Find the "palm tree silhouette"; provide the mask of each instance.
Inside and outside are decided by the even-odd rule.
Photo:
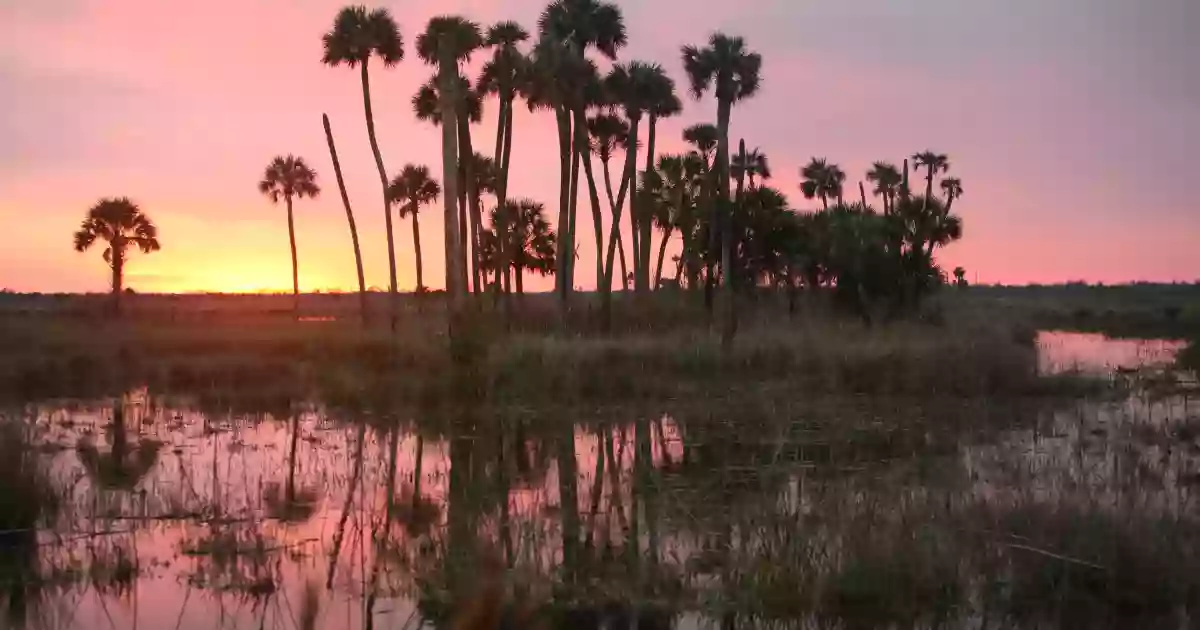
[[[390,200],[398,205],[398,216],[402,219],[411,215],[413,226],[413,238],[417,279],[417,293],[423,292],[427,289],[423,282],[423,266],[418,215],[421,206],[434,203],[441,193],[441,188],[437,181],[431,177],[427,166],[409,164],[392,180],[388,190]]]
[[[360,316],[364,326],[367,321],[367,297],[361,251],[355,221],[344,181],[328,116],[322,114],[323,125],[339,191],[347,216],[355,257],[360,300]]]
[[[529,39],[529,33],[516,22],[506,21],[490,26],[484,40],[484,46],[492,48],[492,56],[484,65],[476,84],[478,93],[482,95],[493,94],[497,96],[499,106],[496,147],[493,157],[497,167],[497,179],[496,194],[498,207],[506,203],[508,178],[510,167],[513,125],[512,106],[517,96],[523,89],[527,74],[528,61],[517,45]],[[502,261],[507,254],[503,248],[498,253]],[[500,234],[499,242],[503,245],[507,239],[504,234]],[[502,290],[499,281],[496,285],[496,291]]]
[[[824,209],[829,209],[829,198],[834,197],[841,204],[845,174],[838,166],[829,164],[826,159],[813,157],[808,164],[801,169],[801,176],[803,180],[800,187],[803,194],[807,199],[820,198]]]
[[[298,314],[299,308],[298,269],[293,210],[293,198],[318,197],[320,189],[316,182],[316,173],[303,159],[290,154],[285,157],[276,156],[267,167],[263,177],[259,184],[259,190],[276,204],[282,196],[286,203],[292,267],[293,290],[294,298],[293,311]]]
[[[722,237],[722,269],[726,276],[724,291],[726,298],[726,314],[722,337],[724,345],[730,345],[736,330],[736,312],[733,298],[732,273],[732,207],[729,191],[730,171],[729,128],[732,105],[756,94],[761,81],[762,56],[748,50],[742,38],[716,33],[710,37],[707,47],[684,46],[682,50],[684,66],[689,78],[693,95],[698,99],[711,88],[715,91],[718,103],[717,192],[718,201],[726,207],[719,215],[723,223],[720,230]]]
[[[693,183],[687,168],[687,157],[683,155],[662,155],[658,161],[656,170],[647,172],[646,179],[654,193],[652,218],[655,224],[662,232],[657,258],[654,285],[656,289],[661,285],[662,269],[666,248],[673,231],[686,211],[684,206],[690,202],[689,195]]]
[[[938,172],[947,172],[950,166],[947,154],[939,154],[930,150],[917,153],[912,156],[915,168],[927,168],[926,176],[927,184],[925,195],[926,199],[932,198],[933,194],[933,182],[934,178]]]
[[[731,165],[731,171],[734,179],[740,179],[743,175],[749,179],[749,188],[756,188],[756,176],[764,181],[771,178],[771,173],[766,155],[757,148],[747,152],[744,156],[740,155],[734,156]]]
[[[370,10],[362,6],[347,6],[340,10],[335,18],[332,30],[323,36],[323,64],[334,67],[344,64],[351,68],[360,67],[365,117],[369,140],[379,177],[384,203],[385,227],[387,234],[391,300],[390,311],[390,325],[394,332],[396,325],[396,306],[397,282],[394,241],[390,208],[387,197],[388,178],[376,137],[370,92],[368,65],[372,56],[378,56],[385,67],[391,67],[403,59],[403,42],[396,23],[387,9],[381,8]]]
[[[108,245],[103,254],[104,261],[109,264],[112,272],[113,311],[120,314],[124,275],[124,269],[129,247],[133,246],[145,253],[150,253],[161,249],[157,236],[157,228],[135,203],[126,197],[103,199],[90,208],[78,231],[74,235],[74,249],[83,253],[99,240],[105,241]]]
[[[945,212],[950,212],[953,203],[956,199],[961,197],[963,193],[963,188],[960,178],[952,177],[943,180],[940,184],[946,198]]]
[[[460,109],[470,96],[463,85],[460,67],[484,43],[478,25],[459,16],[440,16],[431,19],[417,41],[418,54],[426,64],[437,67],[437,89],[442,132],[442,170],[444,217],[446,228],[447,292],[457,299],[465,293],[467,280],[465,262],[466,251],[465,234],[455,219],[455,208],[462,183],[470,187],[471,173],[466,173],[459,177],[459,154],[471,155],[468,139],[459,137],[464,130],[469,128],[468,120],[460,120]],[[473,202],[473,210],[478,211],[478,195],[468,189],[466,192]]]
[[[528,199],[508,200],[504,206],[492,209],[490,220],[492,228],[485,236],[484,258],[486,265],[499,277],[507,274],[508,270],[501,271],[498,258],[493,254],[498,248],[495,242],[498,233],[508,233],[509,242],[505,245],[512,255],[509,261],[509,267],[515,276],[515,285],[518,294],[523,294],[523,277],[525,271],[533,271],[544,276],[553,274],[556,268],[556,236],[545,217],[543,204]]]
[[[628,141],[630,128],[628,122],[613,113],[600,113],[588,119],[587,126],[591,142],[591,151],[601,159],[607,199],[611,217],[615,212],[616,203],[613,193],[611,178],[610,163],[615,151],[624,150]],[[627,277],[626,255],[624,250],[622,233],[618,230],[616,234],[616,254],[620,265],[622,278]]]
[[[867,180],[875,184],[873,194],[882,198],[885,215],[893,211],[895,200],[902,182],[902,175],[895,165],[882,161],[874,163],[866,175]]]
[[[584,86],[595,87],[596,66],[586,59],[586,53],[593,48],[609,59],[615,59],[618,51],[627,41],[623,16],[615,4],[595,0],[555,0],[544,9],[538,20],[540,41],[537,47],[533,89],[543,93],[538,99],[543,107],[549,107],[555,110],[559,128],[560,150],[560,198],[557,290],[564,303],[572,288],[575,234],[573,226],[575,197],[571,192],[577,189],[578,161],[588,157],[587,145]],[[607,259],[609,285],[611,285],[611,254]],[[598,213],[598,200],[593,193],[590,197]],[[551,86],[556,81],[564,84],[557,88]],[[618,205],[624,200],[618,194]]]

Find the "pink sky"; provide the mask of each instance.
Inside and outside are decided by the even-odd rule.
[[[965,220],[965,239],[940,255],[945,266],[963,265],[978,282],[1193,280],[1200,277],[1200,209],[1195,201],[1191,151],[1200,146],[1199,4],[1192,0],[1157,0],[1136,7],[1126,0],[755,0],[737,3],[709,0],[621,1],[631,42],[620,57],[661,63],[678,82],[686,113],[660,125],[659,151],[679,150],[681,128],[716,116],[712,99],[695,102],[686,94],[678,47],[703,42],[713,29],[743,36],[764,58],[763,90],[733,112],[732,135],[769,154],[779,187],[799,210],[813,207],[798,192],[798,167],[814,154],[837,162],[850,174],[851,189],[874,159],[895,160],[927,147],[947,153],[967,192],[955,207]],[[320,65],[321,39],[341,3],[334,0],[214,0],[198,4],[152,0],[0,0],[0,220],[9,236],[0,252],[0,287],[23,291],[105,291],[107,276],[99,251],[76,255],[70,237],[89,206],[102,196],[128,195],[138,201],[160,226],[163,252],[133,260],[128,283],[142,291],[253,290],[291,287],[285,215],[254,188],[265,165],[275,154],[302,154],[317,168],[326,194],[296,206],[301,287],[306,290],[354,286],[350,240],[319,121],[322,111],[331,116],[363,244],[368,285],[386,286],[387,269],[381,198],[366,136],[357,73]],[[412,117],[409,98],[431,72],[412,52],[416,35],[434,13],[461,13],[485,24],[514,18],[533,30],[543,0],[424,0],[373,3],[391,9],[405,37],[406,60],[393,70],[372,67],[373,99],[384,162],[392,174],[409,162],[428,164],[440,173],[440,135]],[[518,106],[510,193],[555,205],[557,156],[552,117]],[[441,224],[435,210],[421,217],[427,283],[435,286],[442,275]],[[581,203],[577,285],[591,287],[594,263],[590,216]],[[410,224],[396,226],[401,288],[414,286]],[[494,103],[472,134],[478,150],[494,147]]]

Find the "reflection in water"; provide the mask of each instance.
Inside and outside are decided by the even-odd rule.
[[[1039,350],[1039,369],[1044,375],[1075,370],[1095,374],[1107,374],[1118,369],[1128,370],[1169,364],[1186,345],[1183,341],[1155,339],[1112,339],[1100,334],[1058,331],[1043,331],[1038,334],[1036,340]]]
[[[32,407],[3,423],[0,459],[0,596],[9,620],[37,628],[413,628],[478,611],[479,628],[521,623],[521,627],[628,628],[797,626],[802,627],[1182,627],[1200,611],[1200,531],[1195,490],[1200,487],[1200,416],[1182,389],[1164,397],[1136,392],[1126,400],[1047,405],[964,400],[761,399],[616,409],[475,409],[385,423],[299,406],[277,417],[221,414],[135,392],[120,401]]]

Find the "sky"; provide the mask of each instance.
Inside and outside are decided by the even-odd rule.
[[[964,239],[937,255],[944,267],[965,266],[969,279],[986,283],[1192,281],[1200,277],[1200,205],[1196,202],[1194,156],[1200,137],[1200,1],[1184,0],[619,0],[630,39],[619,58],[660,63],[676,81],[686,107],[682,115],[659,123],[659,152],[682,151],[681,129],[715,119],[715,100],[688,96],[679,51],[683,44],[702,44],[713,30],[742,36],[764,59],[762,90],[732,111],[731,135],[768,154],[777,186],[799,211],[816,207],[798,193],[798,168],[814,155],[841,164],[852,190],[874,160],[898,161],[928,147],[947,154],[966,192],[954,207],[964,220]],[[127,285],[144,292],[290,290],[290,262],[285,211],[258,193],[256,185],[273,155],[295,153],[314,165],[325,193],[295,206],[301,289],[355,289],[354,257],[319,117],[330,116],[362,243],[368,286],[387,287],[388,273],[382,197],[366,134],[357,72],[321,65],[321,39],[341,4],[338,0],[0,0],[0,223],[6,236],[0,250],[0,289],[50,292],[104,291],[109,278],[99,250],[76,254],[70,240],[89,207],[102,197],[131,196],[159,226],[163,251],[134,257],[127,270]],[[434,14],[458,13],[485,24],[513,18],[532,30],[545,0],[407,0],[373,2],[395,15],[405,41],[405,60],[393,69],[372,66],[372,98],[383,160],[390,175],[412,162],[440,169],[440,133],[412,116],[409,98],[433,71],[415,56],[415,37]],[[556,217],[557,159],[553,117],[516,107],[510,196],[540,199]],[[443,277],[441,209],[434,207],[420,218],[427,284],[436,288]],[[578,287],[593,286],[594,239],[586,201],[580,204]],[[395,225],[400,288],[415,286],[411,223]],[[475,148],[490,153],[495,141],[495,102],[472,132]],[[530,279],[527,287],[547,289],[551,281]]]

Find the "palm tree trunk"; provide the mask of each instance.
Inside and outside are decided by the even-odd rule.
[[[443,173],[442,171],[445,238],[446,291],[451,296],[452,306],[461,302],[465,290],[461,236],[458,219],[458,197],[457,174],[458,165],[457,148],[457,121],[452,92],[457,81],[457,72],[456,65],[452,59],[441,59],[439,65],[439,84],[441,118]]]
[[[414,464],[413,493],[411,509],[414,516],[415,516],[420,502],[423,473],[423,462],[424,440],[423,435],[418,431],[416,437],[416,443],[414,447]]]
[[[626,152],[626,160],[621,184],[613,211],[609,242],[607,247],[605,269],[604,293],[610,292],[616,246],[620,231],[620,220],[627,192],[634,175],[636,160],[636,150],[633,146],[636,142],[639,120],[635,118],[630,121],[629,141],[630,145]]]
[[[661,287],[663,260],[664,262],[665,251],[673,229],[669,226],[663,230],[663,234],[658,253],[657,260],[657,265],[654,284],[654,289],[657,290]]]
[[[649,290],[658,286],[650,287],[650,260],[652,245],[652,221],[650,215],[650,208],[644,207],[639,217],[640,232],[638,236],[638,242],[640,249],[638,257],[642,264],[640,272],[640,283],[644,290]],[[654,167],[657,116],[651,113],[648,119],[648,131],[647,152],[644,172],[650,172]]]
[[[463,188],[459,191],[461,203],[460,210],[460,224],[467,224],[461,228],[465,234],[469,234],[470,244],[466,262],[469,266],[472,291],[477,294],[482,291],[481,267],[479,263],[479,242],[481,230],[478,185],[474,172],[474,154],[470,136],[470,124],[465,111],[458,111],[459,166]]]
[[[718,184],[719,196],[718,203],[724,206],[720,215],[723,220],[721,239],[722,243],[721,253],[722,269],[725,280],[723,284],[724,305],[725,315],[722,330],[722,345],[727,348],[731,347],[736,330],[736,306],[734,300],[734,275],[732,268],[732,205],[729,196],[729,144],[728,133],[732,103],[726,99],[718,99],[718,161],[719,167]]]
[[[909,163],[908,159],[904,159],[903,163],[902,182],[900,194],[902,199],[908,199],[911,193],[910,187],[909,168]]]
[[[496,186],[497,208],[504,208],[507,184],[506,179],[506,166],[504,162],[506,128],[508,123],[508,110],[511,106],[511,98],[502,97],[499,104],[500,110],[498,115],[496,145],[494,155],[494,159],[498,172]],[[502,221],[500,226],[493,226],[497,233],[496,246],[496,280],[493,289],[495,294],[499,296],[502,292],[502,286],[503,270],[507,269],[507,227]]]
[[[339,190],[348,221],[351,234],[355,257],[360,299],[360,314],[363,324],[367,323],[367,297],[361,252],[354,218],[345,185],[332,134],[328,116],[323,113],[323,124]]]
[[[114,314],[120,315],[122,311],[123,275],[123,269],[125,253],[125,243],[119,238],[114,240],[110,243],[111,253],[111,261],[110,265],[112,273],[111,285],[113,301],[112,300]]]
[[[514,271],[515,280],[516,288],[518,295],[524,295],[523,284],[523,274],[524,270],[521,266],[517,266]]]
[[[513,118],[512,97],[509,96],[506,110],[503,161],[501,168],[501,174],[499,194],[500,198],[498,207],[502,207],[507,201],[508,180],[510,171],[513,127]],[[507,245],[511,244],[506,242],[504,274],[505,282],[505,291],[510,294],[512,290],[511,275],[511,258],[513,253]],[[506,231],[509,226],[505,225]]]
[[[423,262],[417,206],[416,200],[414,198],[412,211],[413,233],[413,237],[417,283],[417,292],[422,292],[426,289],[423,280]]]
[[[865,192],[865,188],[863,182],[859,180],[858,187],[859,185],[860,196],[861,202],[865,210],[867,206],[867,198]]]
[[[827,194],[823,192],[820,195],[824,210],[828,210],[828,201]]]
[[[390,316],[390,329],[394,332],[396,328],[396,309],[397,283],[394,241],[390,206],[387,193],[388,184],[387,175],[381,155],[376,137],[370,94],[368,66],[367,60],[364,59],[361,65],[361,79],[363,94],[365,116],[369,140],[380,180],[383,199],[383,208],[385,216],[385,227],[387,238],[389,268]]]
[[[596,283],[598,289],[603,282],[604,274],[604,266],[599,254],[603,249],[603,230],[599,198],[593,171],[587,134],[586,117],[582,107],[577,107],[575,111],[575,144],[577,149],[576,158],[582,161],[584,171],[587,181],[590,205],[594,224],[596,247]]]
[[[933,192],[934,166],[933,163],[927,166],[927,187],[925,196],[927,200],[932,198]]]
[[[298,267],[296,242],[294,230],[293,201],[291,194],[286,196],[287,214],[291,257],[294,300],[293,301],[293,312],[294,316],[298,316],[299,312]]]
[[[621,287],[625,287],[625,278],[629,276],[626,264],[626,256],[623,245],[623,236],[619,229],[616,233],[617,242],[616,244],[621,270]],[[608,159],[603,159],[603,172],[607,198],[610,210],[610,217],[614,214],[615,203],[610,176],[609,163]],[[602,261],[601,250],[597,250],[597,256]],[[596,290],[601,290],[599,283]]]
[[[558,129],[560,156],[560,204],[558,222],[558,238],[556,256],[556,290],[561,302],[565,303],[571,288],[567,276],[568,266],[566,250],[566,244],[569,238],[569,222],[571,183],[571,134],[569,113],[562,106],[555,109]]]

